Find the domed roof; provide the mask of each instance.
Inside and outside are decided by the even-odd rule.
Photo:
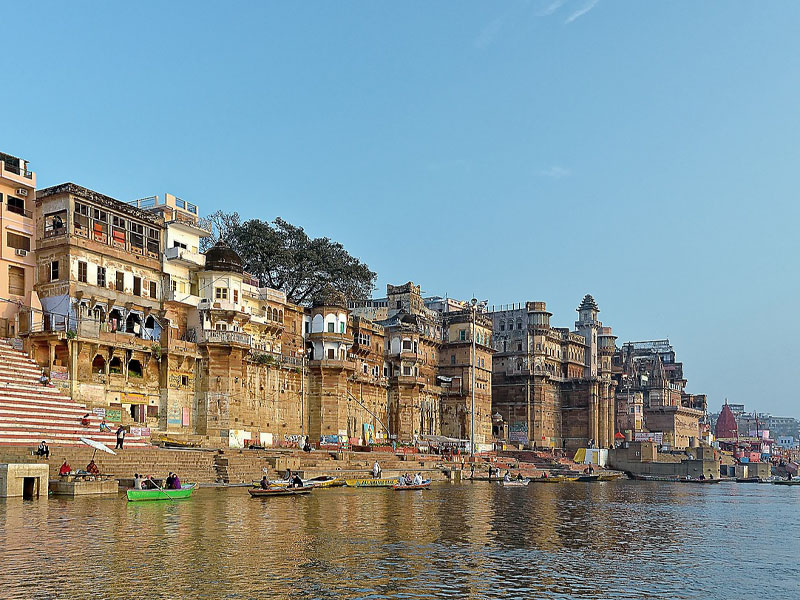
[[[210,271],[219,271],[226,272],[243,273],[243,264],[240,257],[225,241],[220,239],[217,243],[208,250],[205,255],[206,257],[205,270]]]
[[[715,426],[715,437],[725,439],[736,438],[738,434],[738,428],[736,419],[731,410],[726,402],[723,406]]]
[[[598,305],[594,299],[591,294],[586,294],[583,299],[580,306],[579,305],[578,311],[586,309],[591,309],[597,311],[599,311]]]
[[[312,302],[312,307],[337,307],[347,309],[347,298],[343,293],[337,290],[331,285],[326,285],[324,288],[314,295]]]

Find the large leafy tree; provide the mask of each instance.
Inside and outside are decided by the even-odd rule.
[[[204,221],[206,227],[212,230],[216,239],[224,239],[241,256],[246,271],[258,278],[262,284],[285,292],[289,301],[299,304],[307,304],[330,288],[337,290],[350,299],[362,299],[368,297],[374,287],[376,275],[367,265],[349,254],[341,244],[326,238],[310,238],[303,229],[278,218],[271,223],[257,219],[241,222],[238,214],[218,211]]]

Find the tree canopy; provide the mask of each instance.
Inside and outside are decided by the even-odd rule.
[[[207,250],[218,238],[226,241],[241,257],[246,271],[259,279],[262,285],[284,291],[289,301],[298,304],[308,304],[325,290],[331,287],[342,293],[350,300],[365,299],[373,291],[376,274],[367,265],[349,254],[341,244],[326,237],[311,239],[302,228],[295,226],[280,218],[270,222],[254,219],[242,222],[238,213],[225,213],[219,210],[202,221],[205,227],[212,230],[213,238],[205,239],[202,249]]]

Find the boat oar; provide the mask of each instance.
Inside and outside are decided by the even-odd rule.
[[[153,481],[150,479],[146,480],[149,481],[153,485],[160,491],[169,499],[172,501],[176,500],[170,496],[159,486]]]

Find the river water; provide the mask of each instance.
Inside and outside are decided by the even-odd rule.
[[[621,481],[598,483],[532,484],[526,488],[507,488],[495,483],[440,483],[423,492],[396,492],[385,489],[325,489],[304,497],[251,499],[245,489],[199,489],[190,500],[128,503],[121,496],[30,501],[0,499],[0,598],[291,598],[583,598],[666,599],[759,598],[775,600],[800,598],[800,519],[800,487],[724,483],[709,485]]]

